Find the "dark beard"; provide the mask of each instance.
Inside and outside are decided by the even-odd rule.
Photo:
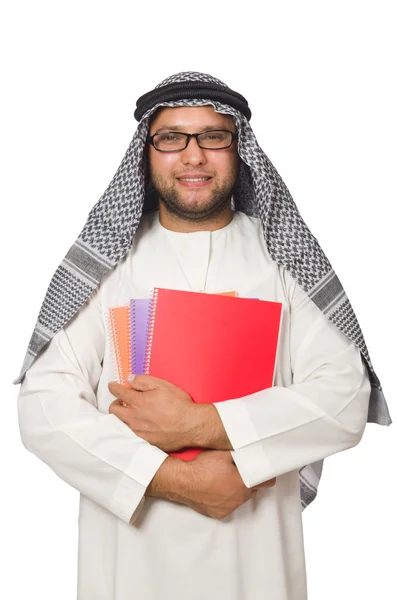
[[[172,186],[168,186],[164,185],[162,180],[157,178],[153,173],[151,178],[153,185],[158,192],[159,198],[168,214],[186,222],[203,223],[212,221],[217,217],[227,212],[231,205],[231,198],[237,175],[233,176],[231,172],[229,176],[221,188],[220,186],[214,188],[205,203],[197,204],[196,205],[192,202],[184,202],[183,197],[176,190],[176,183]]]

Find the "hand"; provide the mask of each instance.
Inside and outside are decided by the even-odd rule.
[[[222,519],[226,517],[248,500],[253,499],[261,488],[273,487],[276,482],[276,477],[250,488],[246,487],[233,461],[232,454],[228,451],[207,450],[196,457],[188,463],[191,471],[189,477],[190,485],[182,502],[197,512],[216,519]]]
[[[114,414],[125,423],[140,437],[166,452],[176,451],[193,444],[195,427],[195,418],[197,406],[187,392],[165,380],[148,375],[137,375],[129,382],[130,388],[112,381],[108,385],[109,390],[117,399],[109,405],[109,413]]]

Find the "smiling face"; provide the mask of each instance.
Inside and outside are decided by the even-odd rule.
[[[194,229],[218,227],[229,222],[232,216],[231,203],[232,190],[238,178],[240,158],[237,152],[237,139],[229,148],[218,150],[203,149],[199,147],[195,138],[191,138],[186,149],[176,152],[159,152],[149,143],[148,148],[148,162],[151,178],[159,196],[160,221],[168,225],[178,223],[184,227],[195,225]],[[158,110],[152,118],[149,135],[166,131],[179,131],[187,133],[197,133],[209,130],[224,129],[235,132],[236,128],[232,116],[215,112],[212,106],[202,106],[198,107],[165,107]],[[209,179],[204,182],[186,182],[181,179],[205,177]]]

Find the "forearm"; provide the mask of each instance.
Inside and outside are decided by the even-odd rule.
[[[274,386],[243,397],[214,403],[233,446],[232,456],[246,486],[251,487],[262,482],[324,459],[328,456],[352,447],[360,441],[367,420],[370,391],[370,383],[359,350],[319,309],[301,288],[297,287],[291,297],[289,353],[279,365]],[[284,385],[291,375],[291,385]]]
[[[176,502],[185,503],[194,485],[194,475],[191,462],[169,456],[162,464],[146,489],[145,496],[161,498]],[[218,412],[213,404],[197,404],[192,411],[190,427],[189,444],[193,446],[222,450],[233,450]]]
[[[18,397],[18,413],[21,438],[25,447],[49,466],[58,476],[85,496],[127,523],[137,516],[146,488],[164,460],[168,457],[166,453],[137,436],[126,425],[113,415],[100,412],[97,407],[97,399],[94,391],[101,372],[100,360],[102,335],[99,326],[95,328],[96,314],[88,304],[88,315],[86,307],[70,325],[56,334],[46,350],[38,357],[26,375]]]
[[[332,373],[333,369],[329,366],[329,377],[326,376],[327,366],[322,366],[323,376],[312,380],[291,385],[287,388],[276,386],[239,399],[217,403],[216,406],[232,441],[234,449],[231,453],[241,476],[246,486],[251,487],[269,479],[300,468],[352,447],[358,443],[362,436],[366,421],[370,391],[370,383],[358,356],[356,363],[341,365],[339,373]]]
[[[175,502],[183,503],[186,498],[191,480],[192,474],[192,465],[188,462],[169,456],[162,464],[146,489],[145,496],[150,497],[163,498]]]
[[[220,416],[214,405],[212,403],[208,404],[196,404],[192,413],[191,445],[204,448],[220,450],[231,450],[233,449]]]

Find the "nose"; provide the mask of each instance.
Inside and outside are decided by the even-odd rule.
[[[196,166],[207,162],[205,151],[201,148],[199,146],[196,138],[191,137],[186,148],[180,152],[182,164],[191,164]]]

